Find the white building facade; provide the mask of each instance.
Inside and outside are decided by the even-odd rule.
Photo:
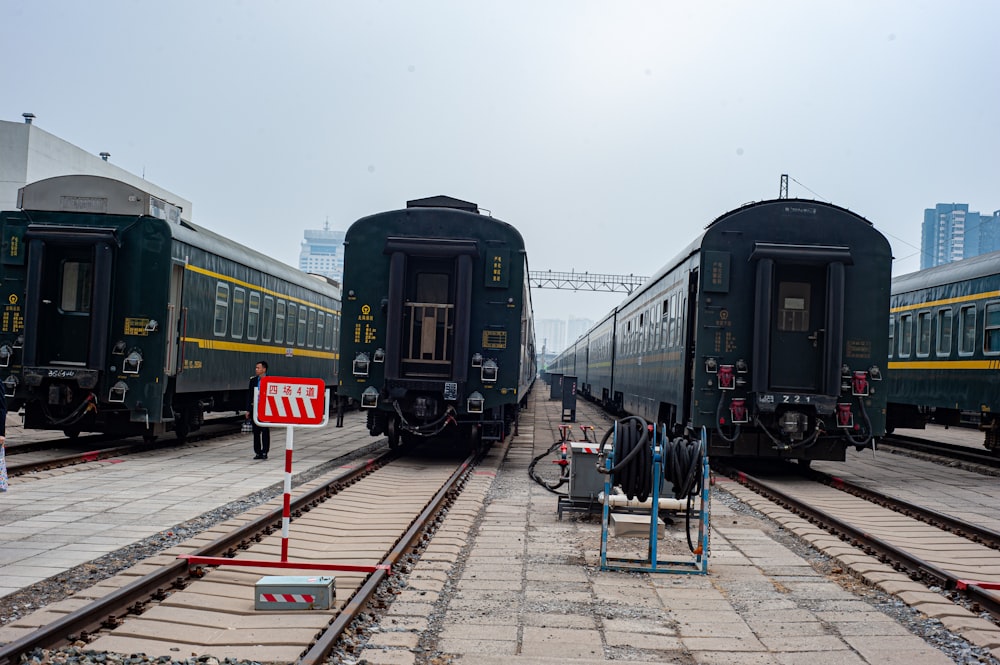
[[[92,154],[39,128],[33,121],[31,114],[25,114],[25,122],[0,121],[0,210],[17,210],[17,190],[28,183],[56,176],[81,174],[107,177],[127,183],[182,208],[182,218],[192,221],[193,208],[192,203],[117,166],[108,161],[109,154],[104,152],[104,157]]]

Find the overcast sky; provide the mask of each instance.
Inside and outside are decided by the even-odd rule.
[[[1000,3],[990,0],[687,1],[384,1],[101,1],[2,0],[0,34],[0,119],[14,121],[32,111],[39,127],[94,153],[108,150],[112,162],[194,202],[194,221],[296,266],[304,228],[345,228],[358,217],[404,206],[407,199],[444,194],[475,202],[522,231],[533,270],[652,274],[717,216],[747,202],[778,197],[781,173],[790,175],[789,196],[827,200],[865,215],[891,240],[898,275],[918,269],[922,211],[940,202],[962,202],[985,214],[1000,208]],[[623,296],[536,289],[536,316],[598,318]]]

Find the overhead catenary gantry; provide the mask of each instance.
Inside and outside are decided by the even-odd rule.
[[[630,294],[649,279],[645,276],[629,275],[599,274],[586,272],[578,273],[574,271],[566,272],[548,271],[529,271],[529,278],[530,286],[534,288],[545,288],[598,291],[605,292],[622,292]]]

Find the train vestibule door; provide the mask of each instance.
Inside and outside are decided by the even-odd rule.
[[[454,353],[455,307],[455,260],[420,257],[411,257],[407,264],[402,315],[402,339],[401,376],[409,378],[426,377],[447,377],[451,376]]]
[[[774,267],[771,324],[769,388],[775,391],[820,393],[824,384],[824,362],[826,346],[829,342],[826,327],[827,265],[792,265],[777,263]]]
[[[87,366],[90,347],[94,268],[94,247],[82,245],[62,245],[49,243],[44,246],[35,304],[38,314],[35,363],[42,365]]]

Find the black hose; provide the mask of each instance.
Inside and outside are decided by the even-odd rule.
[[[616,464],[609,472],[614,478],[613,484],[619,485],[628,498],[644,501],[649,497],[652,487],[652,449],[648,424],[642,417],[630,416],[617,422],[617,434],[613,451]],[[601,442],[599,450],[602,454],[607,441],[615,431],[615,427],[611,427],[606,433]]]
[[[569,445],[569,440],[559,440],[554,443],[543,453],[533,458],[528,468],[528,475],[537,483],[547,490],[560,496],[568,496],[568,494],[555,491],[560,487],[566,484],[569,479],[569,466],[564,464],[561,468],[561,475],[557,482],[553,483],[544,479],[535,472],[535,467],[539,461],[552,453],[563,444]]]
[[[667,441],[661,446],[664,462],[664,478],[672,483],[675,499],[686,499],[685,520],[687,541],[690,551],[695,552],[696,548],[691,536],[691,517],[692,499],[703,492],[703,470],[705,450],[701,440],[690,440],[680,437],[671,441]]]

